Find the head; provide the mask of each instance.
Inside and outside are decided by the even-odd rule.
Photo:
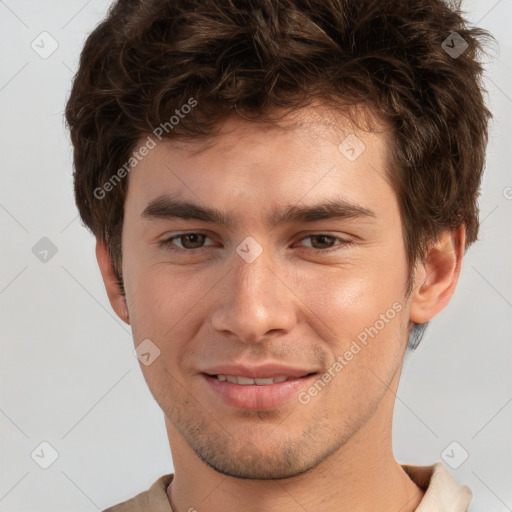
[[[479,56],[485,31],[467,27],[457,6],[435,0],[367,1],[198,2],[153,0],[117,2],[86,42],[66,110],[74,151],[76,201],[82,218],[97,238],[97,256],[111,302],[119,316],[131,324],[136,345],[149,338],[161,353],[150,366],[142,366],[148,386],[169,420],[200,458],[219,471],[246,477],[280,477],[305,471],[348,442],[378,413],[389,419],[392,405],[385,392],[396,384],[409,338],[445,307],[453,294],[465,249],[478,237],[477,197],[483,168],[489,113],[483,102]],[[272,361],[313,373],[327,385],[281,407],[244,409],[202,403],[208,372],[231,361],[247,366]],[[442,42],[456,31],[469,46],[455,59]]]

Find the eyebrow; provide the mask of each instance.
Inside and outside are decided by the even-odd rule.
[[[376,214],[369,209],[342,199],[329,199],[314,205],[299,206],[295,205],[271,212],[267,219],[267,224],[272,227],[288,223],[299,223],[312,222],[329,219],[376,218]],[[193,219],[223,225],[227,227],[233,227],[236,221],[231,215],[212,207],[202,206],[166,195],[162,195],[151,201],[140,215],[147,220],[168,219]]]

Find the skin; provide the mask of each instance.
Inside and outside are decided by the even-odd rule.
[[[160,142],[130,173],[122,237],[124,296],[118,288],[106,246],[98,239],[97,257],[111,304],[119,317],[131,325],[136,346],[148,337],[160,349],[160,355],[150,366],[140,365],[149,388],[164,413],[176,474],[167,492],[174,512],[235,510],[242,511],[413,511],[424,495],[393,458],[391,439],[392,413],[411,322],[425,323],[443,309],[451,298],[460,272],[464,243],[464,227],[442,234],[414,269],[413,293],[406,295],[408,270],[397,198],[386,177],[388,134],[384,128],[373,134],[356,129],[348,120],[321,107],[297,111],[285,130],[251,123],[239,117],[228,118],[212,144]],[[272,361],[317,371],[320,377],[366,328],[372,325],[397,302],[402,309],[307,405],[294,398],[270,410],[243,410],[224,403],[206,387],[201,370],[217,364],[232,362],[255,364]],[[268,226],[265,219],[272,210],[294,205],[308,206],[336,197],[373,211],[374,217],[332,219]],[[141,214],[152,200],[166,194],[229,213],[235,219],[232,227],[193,219],[147,218]],[[365,151],[352,163],[337,149],[341,141],[352,132],[365,144]],[[249,264],[234,250],[249,235],[263,248],[259,257]],[[194,242],[178,237],[164,245],[171,236],[185,232],[202,233],[208,237]],[[350,242],[340,246],[338,240],[307,237],[324,233]],[[206,249],[201,253],[185,252],[201,245]]]

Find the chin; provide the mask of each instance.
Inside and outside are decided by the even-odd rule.
[[[297,476],[313,468],[325,458],[326,454],[319,451],[316,454],[313,446],[308,447],[303,443],[297,443],[283,442],[283,446],[276,446],[269,443],[264,446],[258,443],[258,447],[251,441],[242,443],[236,448],[228,441],[223,450],[213,443],[203,444],[193,447],[196,454],[203,462],[220,474],[237,478],[261,480],[274,479],[284,479]]]
[[[236,478],[256,480],[274,480],[285,479],[297,476],[309,470],[309,467],[305,467],[295,468],[285,463],[280,463],[274,460],[271,465],[265,465],[261,459],[256,462],[251,464],[247,463],[243,463],[238,460],[226,460],[224,456],[222,460],[216,460],[202,459],[206,464],[217,472],[224,475]]]

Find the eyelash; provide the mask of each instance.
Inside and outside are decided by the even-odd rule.
[[[197,232],[187,232],[175,235],[160,242],[160,245],[169,251],[186,253],[199,254],[206,250],[209,246],[191,249],[185,249],[173,247],[173,242],[175,239],[179,239],[189,235],[200,235],[209,238],[205,233]],[[326,254],[340,249],[351,244],[351,241],[326,233],[316,233],[305,236],[299,240],[302,241],[308,238],[324,236],[339,242],[337,246],[321,249],[309,248],[316,254]]]

